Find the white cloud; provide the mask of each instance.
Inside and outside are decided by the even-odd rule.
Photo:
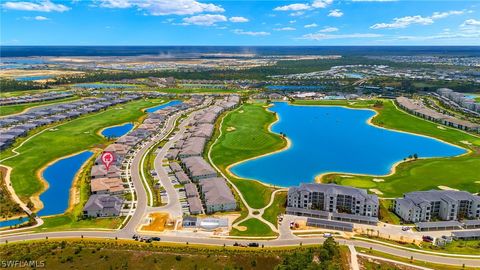
[[[38,21],[42,21],[49,20],[49,18],[42,16],[37,16],[33,18]]]
[[[290,20],[289,23],[292,24],[296,23],[298,21],[294,20]]]
[[[296,3],[294,4],[286,5],[284,6],[280,6],[273,9],[276,11],[299,11],[311,9],[311,7],[309,4]]]
[[[37,2],[29,2],[25,1],[15,2],[6,2],[1,6],[6,9],[19,10],[27,11],[50,12],[62,12],[70,10],[70,8],[62,4],[56,4],[52,2],[49,0],[43,0],[45,1]]]
[[[290,13],[290,16],[300,16],[306,13],[303,11],[296,11],[298,12],[294,12]]]
[[[174,0],[176,1],[168,0],[100,0],[101,3],[100,6],[108,8],[135,8],[146,11],[151,15],[157,16],[170,15],[192,15],[197,13],[208,12],[224,12],[225,10],[220,6],[214,4],[208,3],[201,3],[195,0]]]
[[[301,37],[301,39],[314,40],[338,39],[345,39],[350,38],[348,39],[355,38],[377,38],[383,36],[379,34],[363,33],[343,34],[334,34],[314,33],[309,33],[311,34],[306,34]]]
[[[260,36],[267,36],[271,34],[268,32],[261,31],[257,32],[253,31],[245,31],[241,29],[236,29],[232,32],[239,35]]]
[[[462,27],[469,26],[480,26],[480,20],[471,19],[467,19],[467,21],[466,19],[462,25],[461,25]]]
[[[324,8],[333,3],[333,0],[314,0],[311,4],[307,3],[297,3],[281,6],[274,8],[275,11],[297,11],[295,12],[303,11],[320,8]],[[290,14],[293,16],[297,16],[299,15],[294,15]]]
[[[342,17],[344,14],[341,10],[337,9],[333,9],[335,10],[330,10],[329,14],[328,15],[328,16],[333,17]]]
[[[297,28],[289,27],[284,27],[282,28],[274,28],[275,31],[295,31],[296,29]]]
[[[370,27],[372,29],[392,29],[405,28],[413,24],[428,25],[433,24],[435,20],[445,18],[451,15],[459,15],[464,13],[464,11],[448,11],[446,12],[434,12],[431,16],[425,17],[419,15],[411,16],[407,16],[393,19],[393,22],[389,23],[379,23],[375,24]]]
[[[397,0],[352,0],[352,2],[395,2],[399,0]]]
[[[333,3],[333,0],[314,0],[313,4],[312,2],[312,7],[315,8],[324,8],[329,5]]]
[[[324,29],[318,31],[318,32],[325,33],[335,32],[339,30],[338,28],[334,27],[327,27],[323,28]]]
[[[242,23],[249,22],[249,19],[248,19],[244,17],[230,17],[229,20],[231,22],[238,23]]]
[[[310,24],[304,25],[304,28],[314,28],[318,26],[316,23],[314,23]]]
[[[214,25],[218,22],[224,22],[228,20],[225,16],[216,14],[205,14],[203,15],[198,15],[190,17],[184,18],[183,20],[184,24],[189,25],[191,24],[195,25],[208,26],[212,26]]]

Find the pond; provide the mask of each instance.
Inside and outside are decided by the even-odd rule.
[[[464,149],[427,137],[380,128],[368,124],[367,120],[375,115],[374,111],[362,109],[352,109],[335,106],[296,106],[283,102],[276,102],[270,109],[278,114],[280,120],[271,127],[273,132],[286,134],[292,144],[290,148],[283,151],[241,163],[231,168],[232,173],[244,178],[254,179],[278,186],[287,187],[304,182],[312,182],[317,175],[329,172],[337,172],[376,175],[384,175],[390,172],[394,164],[411,155],[417,154],[421,158],[454,156],[466,153]]]
[[[174,100],[169,102],[168,102],[157,106],[146,109],[145,112],[149,113],[153,113],[154,112],[162,109],[167,107],[175,105],[180,104],[183,102],[179,100]]]
[[[325,87],[324,86],[316,85],[270,85],[265,87],[268,88],[266,89],[273,91],[320,91],[325,89]]]
[[[0,228],[13,226],[21,224],[28,222],[28,217],[25,217],[20,221],[18,218],[9,220],[1,221],[0,222]]]
[[[132,123],[124,123],[126,124],[114,126],[103,129],[101,133],[104,137],[111,138],[115,138],[120,137],[126,134],[130,131],[131,131],[134,126]]]
[[[49,187],[40,196],[40,200],[43,202],[44,206],[36,215],[43,216],[54,215],[63,213],[67,210],[69,205],[70,191],[75,176],[82,166],[94,153],[90,151],[85,151],[78,154],[65,158],[59,160],[47,167],[41,176],[48,182]]]
[[[98,83],[80,83],[82,84],[77,84],[73,85],[73,87],[80,88],[85,88],[104,89],[123,88],[132,88],[135,86],[123,84],[116,84]]]
[[[15,80],[20,81],[30,81],[43,80],[48,79],[54,77],[51,75],[40,75],[36,76],[28,76],[16,77]]]

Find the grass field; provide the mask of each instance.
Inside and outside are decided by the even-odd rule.
[[[335,174],[325,175],[323,181],[364,188],[375,188],[383,192],[383,197],[397,197],[408,191],[435,189],[442,185],[472,192],[478,192],[480,184],[476,181],[480,181],[480,138],[451,128],[439,129],[437,124],[417,118],[397,109],[392,102],[384,100],[382,108],[374,108],[371,101],[357,101],[353,105],[346,101],[325,102],[319,101],[295,102],[297,104],[323,105],[327,104],[336,105],[343,105],[351,107],[369,107],[375,109],[379,114],[372,119],[373,124],[383,127],[425,135],[437,138],[450,143],[470,149],[471,153],[460,157],[425,159],[421,159],[400,164],[393,175],[384,177],[384,182],[372,182],[374,176],[353,176],[349,178],[343,178]],[[467,141],[470,145],[463,143]]]
[[[286,141],[279,136],[270,132],[267,127],[276,120],[275,115],[264,108],[264,104],[244,104],[237,110],[228,114],[224,118],[222,129],[222,135],[212,149],[211,156],[214,163],[224,172],[228,166],[237,162],[281,149],[286,145]],[[267,205],[273,189],[255,181],[231,177],[232,182],[239,188],[249,205],[254,208],[261,208]]]
[[[303,247],[267,248],[249,248],[228,246],[224,247],[193,245],[170,244],[161,242],[149,244],[123,240],[65,239],[47,240],[12,243],[3,246],[0,250],[0,257],[6,261],[45,261],[45,269],[181,269],[210,269],[214,270],[239,269],[270,269],[274,269],[288,256],[293,254],[302,255],[307,253],[308,249]],[[339,257],[346,269],[348,263],[343,248]],[[320,246],[308,246],[319,250]]]
[[[124,218],[124,217],[107,218],[85,219],[78,220],[74,215],[70,213],[59,215],[43,218],[44,224],[32,230],[37,232],[56,231],[70,230],[87,229],[117,229],[121,224]]]
[[[261,221],[255,218],[251,218],[237,225],[246,227],[246,230],[242,231],[237,229],[232,229],[230,233],[231,236],[252,236],[261,237],[276,236],[277,234],[270,229],[270,227]]]
[[[440,270],[454,270],[461,269],[472,270],[475,268],[471,268],[467,267],[463,268],[462,265],[461,259],[458,260],[459,263],[458,266],[448,265],[443,265],[417,260],[414,257],[413,260],[409,260],[411,259],[396,256],[386,253],[374,250],[370,250],[365,248],[356,247],[358,248],[356,248],[359,253],[363,253],[383,258],[390,259],[401,262],[403,262],[415,265],[433,269]],[[393,269],[391,268],[369,268],[372,269]]]
[[[278,225],[277,218],[279,214],[281,214],[285,213],[285,208],[286,202],[287,192],[277,192],[274,199],[273,203],[266,209],[265,210],[263,215],[262,216],[264,219],[268,221],[274,225],[278,227]]]
[[[37,102],[22,104],[3,106],[0,107],[0,116],[5,116],[19,113],[29,108],[37,106],[48,105],[65,102],[70,101],[78,100],[79,98],[75,96],[73,97],[72,97],[61,99],[51,101]]]
[[[56,128],[52,131],[49,130],[33,138],[16,150],[21,154],[2,163],[13,168],[11,175],[12,184],[17,194],[23,199],[27,198],[42,191],[44,185],[37,179],[37,172],[44,166],[56,159],[90,148],[101,145],[106,142],[105,138],[97,134],[97,131],[108,126],[119,124],[130,121],[136,121],[144,114],[141,109],[161,103],[161,100],[141,100],[131,102],[127,104],[119,105],[104,111],[75,119],[63,125]]]

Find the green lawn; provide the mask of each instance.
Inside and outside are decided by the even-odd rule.
[[[0,116],[5,116],[13,114],[16,114],[21,112],[28,108],[35,107],[35,106],[48,105],[65,102],[69,101],[73,101],[79,99],[79,98],[75,96],[73,97],[65,98],[51,101],[37,102],[21,104],[2,106],[0,108]]]
[[[232,229],[230,233],[231,236],[252,236],[261,237],[276,236],[277,234],[270,229],[270,227],[261,221],[255,218],[251,218],[239,224],[239,226],[243,226],[247,228],[247,229],[243,231],[235,229]]]
[[[145,114],[140,110],[161,103],[161,100],[139,100],[125,104],[119,105],[101,112],[76,119],[56,128],[52,131],[49,130],[33,138],[17,150],[21,154],[4,162],[4,164],[13,168],[11,175],[12,184],[17,193],[22,199],[26,199],[32,195],[37,194],[43,190],[43,185],[38,179],[36,174],[43,166],[56,159],[97,146],[100,146],[106,142],[105,138],[96,133],[101,129],[110,126],[132,121],[136,121]]]
[[[380,200],[379,217],[380,221],[391,224],[397,224],[397,225],[401,223],[401,219],[392,211],[390,211],[393,205],[393,200],[392,200],[382,199],[384,200]]]
[[[458,157],[446,158],[421,159],[400,164],[397,169],[395,174],[385,177],[381,177],[384,181],[379,183],[372,181],[375,176],[358,176],[354,175],[350,178],[345,178],[335,174],[328,175],[323,178],[325,182],[330,182],[362,188],[375,188],[383,192],[383,197],[398,197],[407,191],[436,189],[441,185],[477,193],[480,188],[479,178],[480,156],[480,138],[451,128],[439,129],[437,124],[417,118],[397,109],[391,101],[384,100],[382,108],[375,108],[371,105],[375,102],[358,101],[352,105],[345,101],[326,102],[320,101],[301,102],[302,104],[323,105],[327,104],[338,105],[345,105],[351,107],[369,107],[375,109],[379,114],[373,118],[372,122],[376,125],[387,128],[431,136],[472,150],[470,154]],[[462,142],[470,142],[470,147]]]
[[[275,194],[275,197],[273,203],[266,209],[265,210],[263,215],[262,216],[263,218],[271,223],[276,226],[278,225],[277,222],[277,218],[279,214],[281,214],[285,213],[285,208],[286,202],[287,192],[279,192]]]
[[[264,108],[264,104],[244,104],[237,110],[226,115],[222,127],[222,135],[212,149],[211,156],[214,163],[224,172],[228,166],[237,162],[271,152],[282,148],[286,145],[286,141],[279,136],[269,131],[268,126],[276,120],[276,116]],[[249,205],[254,208],[261,208],[267,205],[271,195],[272,189],[258,182],[234,177],[230,177],[233,183],[239,188]]]
[[[44,224],[41,226],[34,229],[36,232],[53,231],[65,230],[86,229],[92,228],[93,229],[117,229],[121,224],[124,218],[125,217],[103,218],[89,219],[81,220],[77,220],[73,215],[69,214],[60,215],[43,218]]]

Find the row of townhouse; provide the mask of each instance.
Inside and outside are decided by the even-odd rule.
[[[229,211],[236,210],[237,204],[234,196],[225,179],[218,176],[217,172],[202,156],[204,149],[214,132],[214,122],[222,112],[238,106],[241,97],[232,95],[216,101],[213,105],[199,111],[194,117],[190,124],[191,128],[184,135],[169,151],[167,158],[171,160],[180,160],[180,164],[175,161],[170,161],[170,169],[180,183],[184,185],[190,214],[211,213],[222,211]]]
[[[83,209],[84,216],[91,217],[119,216],[121,213],[124,200],[122,196],[128,184],[122,172],[126,166],[128,157],[132,156],[140,145],[162,128],[169,117],[181,110],[185,110],[202,102],[202,99],[192,98],[190,101],[164,108],[149,114],[142,124],[129,133],[121,137],[103,150],[106,152],[111,152],[114,156],[113,164],[109,166],[108,171],[101,160],[101,155],[97,157],[91,169],[90,175],[91,179],[90,186],[92,194]]]
[[[43,93],[31,95],[8,97],[0,98],[0,106],[29,103],[36,102],[41,102],[54,100],[59,99],[61,99],[74,96],[72,92],[46,92],[48,93]]]
[[[351,187],[332,184],[304,183],[297,187],[290,187],[288,192],[286,213],[294,215],[304,216],[322,219],[327,219],[357,223],[378,224],[379,203],[378,198],[375,194],[368,194],[366,190]]]
[[[445,221],[453,221],[467,219],[480,219],[480,196],[471,194],[465,191],[445,190],[432,190],[428,191],[417,191],[404,194],[404,197],[396,199],[394,205],[394,212],[405,221],[410,222],[428,222],[440,220]]]
[[[462,120],[456,118],[436,111],[425,106],[420,100],[416,100],[405,97],[396,97],[396,103],[399,107],[408,112],[417,116],[433,122],[441,123],[441,124],[452,127],[467,131],[471,131],[480,133],[480,124],[473,123],[468,121]]]
[[[2,136],[0,136],[0,150],[6,149],[14,143],[19,137],[26,136],[28,132],[39,127],[79,117],[86,114],[99,111],[118,104],[125,103],[141,97],[134,95],[130,95],[117,98],[111,97],[109,96],[97,98],[86,98],[77,101],[34,108],[24,113],[0,118],[0,132]]]
[[[466,109],[472,112],[475,112],[480,113],[480,102],[477,102],[473,99],[466,97],[465,94],[456,92],[451,89],[445,88],[441,88],[436,91],[436,93],[440,96],[452,101],[461,107]]]

